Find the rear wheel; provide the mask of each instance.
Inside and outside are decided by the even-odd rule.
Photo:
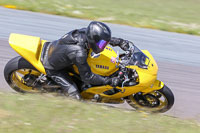
[[[174,96],[171,90],[165,85],[162,89],[155,91],[152,92],[144,95],[141,94],[143,93],[139,93],[129,96],[127,102],[129,105],[138,110],[143,110],[149,112],[166,112],[168,110],[173,106],[174,102]]]
[[[16,91],[24,93],[25,92],[39,92],[39,89],[35,88],[34,85],[36,79],[42,74],[36,70],[30,63],[23,58],[19,56],[10,60],[6,65],[4,69],[4,77],[7,82],[11,88],[15,90]]]

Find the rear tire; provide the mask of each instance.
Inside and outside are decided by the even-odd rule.
[[[33,71],[34,71],[35,76],[36,76],[40,75],[40,71],[39,73],[36,68],[23,58],[20,56],[18,56],[14,58],[9,61],[6,65],[4,69],[4,77],[6,81],[12,89],[16,90],[15,91],[23,93],[28,92],[35,92],[31,90],[30,91],[26,90],[29,87],[24,84],[23,86],[23,83],[20,83],[21,81],[18,79],[18,82],[17,80],[17,78],[20,76],[16,75],[16,71],[25,70],[23,71],[25,73],[29,71]],[[18,83],[17,86],[15,83],[13,78],[15,77],[15,79]],[[28,71],[24,71],[26,70],[28,70]],[[21,85],[21,86],[18,85],[22,84]],[[24,89],[25,87],[26,89]]]

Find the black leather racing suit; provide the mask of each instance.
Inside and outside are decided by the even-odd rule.
[[[82,81],[88,84],[97,85],[103,85],[108,84],[108,78],[105,78],[99,75],[92,73],[92,72],[87,62],[87,56],[89,48],[89,45],[87,44],[87,40],[85,32],[86,30],[85,28],[77,30],[74,30],[64,35],[63,37],[58,40],[51,42],[48,47],[46,47],[44,58],[42,60],[44,66],[46,70],[48,76],[49,76],[65,90],[70,94],[77,94],[78,92],[76,85],[75,85],[66,71],[66,68],[71,69],[73,64],[75,64],[78,68],[80,75]],[[122,45],[122,38],[121,40],[117,38],[112,38],[111,42],[109,43],[113,46],[120,46],[121,43]]]

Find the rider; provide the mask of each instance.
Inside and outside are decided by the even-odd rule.
[[[65,70],[69,70],[73,64],[77,66],[80,74],[81,80],[87,84],[96,85],[107,85],[116,86],[119,80],[117,77],[111,78],[107,77],[103,77],[99,75],[92,73],[92,72],[87,62],[87,55],[90,48],[92,49],[95,54],[102,52],[108,43],[113,46],[119,46],[124,50],[128,50],[129,46],[128,41],[118,38],[111,37],[111,31],[109,27],[105,24],[101,22],[96,21],[92,21],[87,28],[77,29],[70,32],[66,34],[58,40],[52,42],[45,46],[44,50],[44,55],[41,59],[46,70],[47,75],[58,84],[61,85],[62,89],[70,96],[74,98],[80,99],[80,95],[77,88],[76,84],[75,84]]]

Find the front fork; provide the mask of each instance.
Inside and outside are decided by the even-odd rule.
[[[153,91],[162,89],[164,87],[164,83],[162,81],[156,80],[151,86],[142,91],[143,95],[149,93]]]

